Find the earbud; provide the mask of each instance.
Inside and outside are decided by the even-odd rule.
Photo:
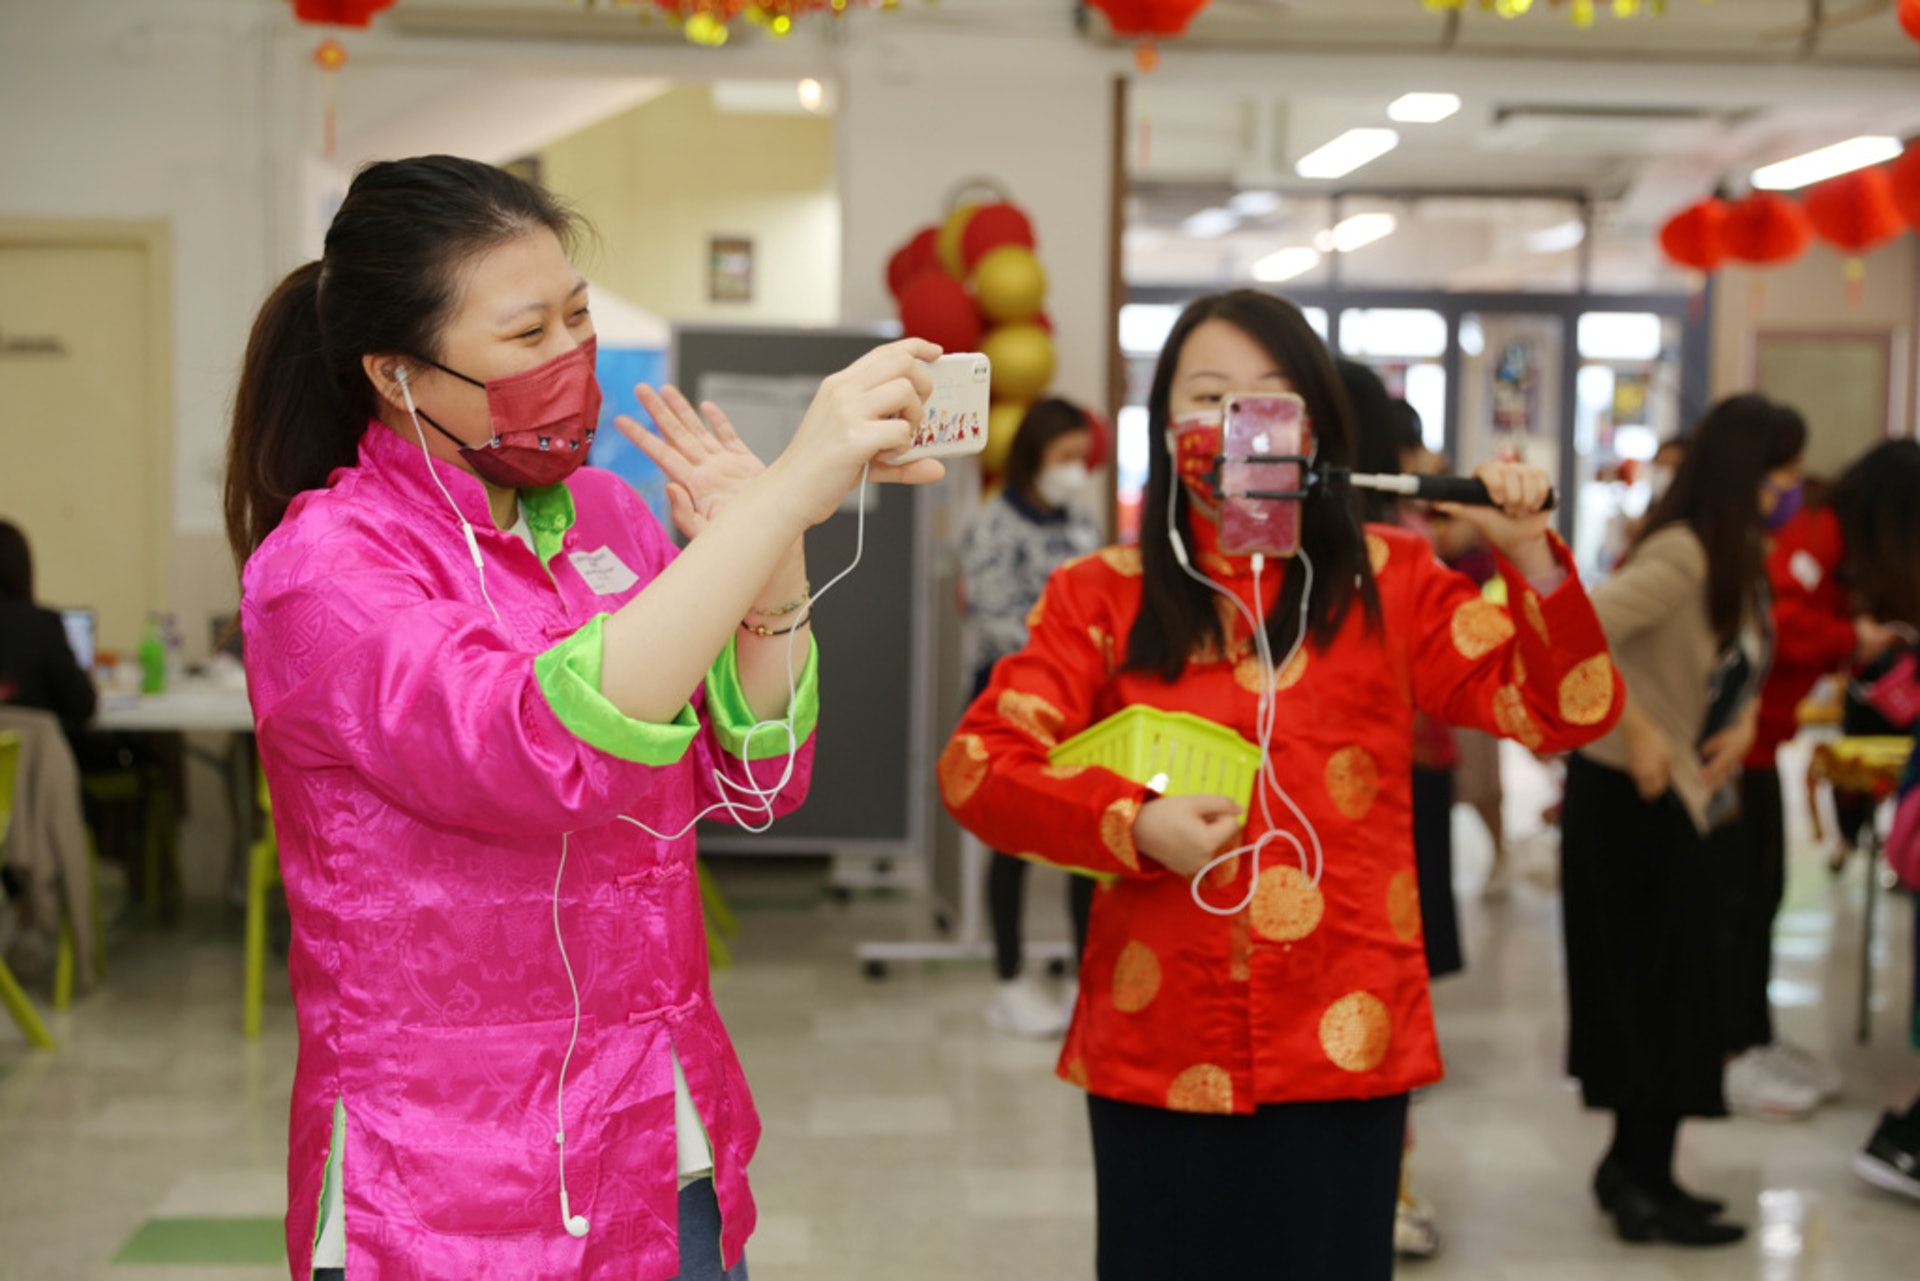
[[[564,1226],[569,1235],[575,1238],[583,1238],[589,1231],[589,1222],[585,1216],[571,1214],[567,1194],[563,1187],[560,1196],[562,1213]]]
[[[409,372],[408,367],[402,365],[394,367],[392,374],[404,387],[408,384],[409,376]]]

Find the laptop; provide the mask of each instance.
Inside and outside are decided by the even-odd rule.
[[[90,673],[94,667],[97,643],[97,615],[92,609],[62,609],[60,613],[69,647],[82,670]]]

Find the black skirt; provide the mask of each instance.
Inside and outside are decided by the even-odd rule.
[[[1641,799],[1629,774],[1597,764],[1576,753],[1569,762],[1563,818],[1562,871],[1569,1028],[1568,1068],[1581,1083],[1588,1107],[1707,1117],[1724,1116],[1720,956],[1725,893],[1706,845],[1675,795],[1650,803]]]
[[[1251,1115],[1194,1114],[1088,1096],[1097,1188],[1098,1281],[1389,1281],[1393,1272],[1393,1234],[1407,1115],[1407,1095],[1356,1101],[1304,1102],[1261,1106]]]

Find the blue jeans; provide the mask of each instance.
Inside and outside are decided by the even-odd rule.
[[[750,1281],[745,1257],[732,1269],[723,1269],[720,1244],[721,1218],[712,1180],[708,1178],[697,1181],[679,1190],[678,1221],[680,1271],[675,1281]],[[346,1281],[343,1269],[315,1269],[313,1281]]]

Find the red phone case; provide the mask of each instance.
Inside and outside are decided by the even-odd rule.
[[[1299,552],[1301,533],[1301,498],[1250,498],[1248,493],[1304,493],[1306,476],[1302,462],[1247,462],[1256,457],[1290,456],[1297,459],[1311,455],[1311,432],[1303,400],[1295,394],[1234,394],[1227,397],[1224,421],[1220,537],[1222,550],[1231,555],[1256,554],[1291,556]]]

